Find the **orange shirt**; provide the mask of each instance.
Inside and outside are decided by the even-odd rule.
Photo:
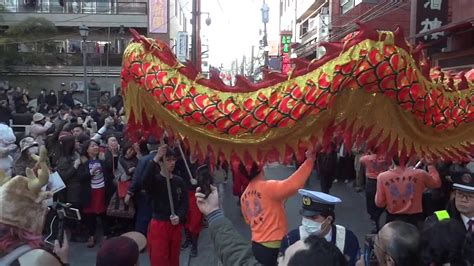
[[[369,155],[365,155],[360,158],[360,162],[364,165],[365,169],[366,177],[372,179],[377,179],[377,176],[381,173],[388,170],[389,166],[385,159],[381,158],[377,158],[377,154],[371,154]]]
[[[441,185],[441,181],[438,173],[435,167],[430,165],[428,168],[428,173],[423,170],[411,168],[399,167],[387,171],[380,174],[377,178],[377,189],[375,199],[376,206],[383,208],[384,206],[390,214],[413,214],[422,212],[422,195],[425,188],[439,188]]]
[[[241,198],[241,208],[245,221],[250,225],[252,233],[252,240],[259,243],[263,243],[273,241],[280,241],[287,234],[288,228],[284,207],[284,203],[286,199],[297,193],[298,189],[303,188],[304,184],[311,174],[315,161],[307,159],[291,176],[284,180],[265,180],[262,172],[250,182],[243,194]]]

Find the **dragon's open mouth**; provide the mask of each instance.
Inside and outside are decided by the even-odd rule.
[[[133,31],[134,39],[125,52],[122,73],[122,85],[128,120],[128,132],[161,135],[165,130],[170,134],[178,133],[199,156],[209,156],[213,161],[219,155],[229,158],[233,155],[249,161],[254,160],[262,161],[289,158],[294,152],[299,158],[308,144],[318,142],[327,147],[333,138],[343,141],[348,148],[365,143],[368,148],[377,147],[378,152],[391,156],[398,153],[403,159],[415,154],[421,157],[460,160],[474,154],[474,83],[463,73],[442,78],[440,70],[432,70],[429,78],[429,68],[418,49],[411,49],[398,28],[395,33],[368,29],[361,25],[361,29],[345,38],[344,42],[325,44],[328,53],[319,61],[309,62],[299,59],[295,61],[295,68],[288,76],[277,73],[268,73],[262,82],[252,83],[239,76],[235,87],[226,86],[215,74],[209,79],[202,79],[192,66],[179,63],[166,45],[159,41],[146,38]]]

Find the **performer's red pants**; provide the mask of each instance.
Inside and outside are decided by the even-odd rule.
[[[194,191],[190,191],[188,192],[189,202],[189,206],[187,214],[187,220],[185,225],[185,229],[187,229],[190,233],[194,235],[198,235],[200,233],[202,225],[202,214],[198,208],[197,205],[196,201],[195,192]]]
[[[152,219],[149,225],[147,237],[148,245],[148,250],[151,262],[151,266],[179,266],[180,247],[181,243],[182,233],[182,225],[172,225],[170,221],[161,221],[154,219]]]

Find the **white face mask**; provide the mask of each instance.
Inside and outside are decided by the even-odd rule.
[[[28,151],[27,149],[28,154],[33,155],[33,154],[38,155],[39,153],[39,147],[35,146],[28,148]]]
[[[305,217],[303,217],[302,221],[302,225],[305,230],[308,234],[319,234],[321,231],[321,223],[314,221]]]

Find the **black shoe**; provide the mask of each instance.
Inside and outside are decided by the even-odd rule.
[[[197,246],[192,246],[191,250],[190,257],[197,257],[198,255]]]
[[[182,245],[181,248],[182,250],[187,249],[190,245],[191,247],[191,243],[192,244],[190,240],[186,240]]]

